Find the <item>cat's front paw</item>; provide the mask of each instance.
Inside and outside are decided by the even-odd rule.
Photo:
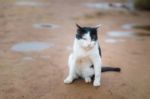
[[[85,82],[88,83],[92,82],[91,81],[91,78],[85,78]]]
[[[64,80],[65,85],[66,84],[68,84],[72,83],[73,79],[72,79],[68,77]]]
[[[93,86],[98,87],[96,86],[100,86],[100,81],[94,81]]]

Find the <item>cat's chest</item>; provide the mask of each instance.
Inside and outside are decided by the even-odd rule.
[[[87,66],[91,66],[92,64],[92,62],[90,58],[88,57],[81,57],[77,59],[76,63],[79,68],[86,67]]]

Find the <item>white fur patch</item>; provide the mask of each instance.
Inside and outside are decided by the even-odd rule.
[[[88,33],[86,33],[83,37],[83,39],[77,40],[78,44],[85,49],[89,50],[94,47],[94,46],[96,42],[97,41],[92,41],[90,35],[89,31]]]
[[[101,69],[101,57],[99,56],[98,43],[96,40],[93,44],[92,42],[89,34],[88,32],[84,37],[88,40],[89,40],[87,45],[90,44],[91,44],[91,46],[87,46],[85,45],[83,40],[79,40],[75,39],[74,44],[73,52],[69,57],[68,65],[69,67],[69,73],[68,77],[64,80],[64,83],[70,83],[79,76],[83,78],[84,78],[86,83],[91,82],[91,76],[95,75],[94,81],[93,84],[95,86],[100,86]],[[91,68],[92,63],[94,66],[94,68]],[[86,44],[86,41],[85,42]]]

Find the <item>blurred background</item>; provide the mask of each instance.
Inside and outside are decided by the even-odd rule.
[[[150,99],[150,80],[149,78],[150,74],[150,25],[150,0],[0,0],[0,99],[109,99]],[[102,60],[104,65],[121,67],[122,71],[121,73],[106,73],[102,74],[102,85],[98,88],[94,88],[92,84],[87,84],[81,79],[76,81],[70,85],[66,85],[62,82],[68,73],[68,68],[67,63],[69,54],[72,52],[72,47],[76,32],[76,23],[82,26],[94,26],[100,24],[102,24],[98,31],[99,40],[102,51]]]

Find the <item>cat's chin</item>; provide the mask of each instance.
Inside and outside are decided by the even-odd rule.
[[[94,48],[92,47],[81,47],[85,50],[88,51]]]

